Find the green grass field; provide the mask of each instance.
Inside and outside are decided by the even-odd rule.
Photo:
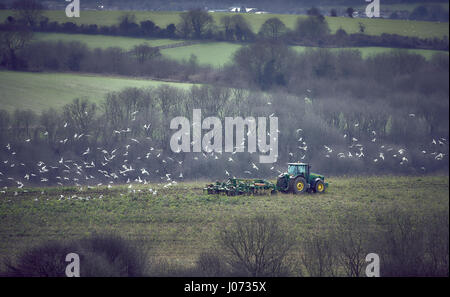
[[[404,11],[412,12],[416,7],[423,5],[438,5],[442,7],[446,10],[448,11],[449,7],[449,3],[438,2],[434,2],[430,1],[431,2],[418,2],[414,3],[394,4],[388,4],[390,3],[381,2],[380,11],[382,12]],[[364,11],[366,6],[364,3],[361,5],[357,5],[351,6],[355,9]],[[327,6],[320,7],[325,11],[329,11],[333,8],[337,8],[338,7],[328,6]],[[344,10],[348,7],[346,6],[341,6],[341,9]]]
[[[46,109],[52,107],[57,109],[70,102],[75,98],[80,97],[86,97],[92,102],[98,103],[102,101],[105,95],[109,92],[122,90],[127,87],[135,87],[139,88],[148,87],[154,87],[162,84],[166,84],[179,87],[189,87],[191,84],[164,82],[141,79],[88,75],[53,73],[32,73],[22,72],[0,71],[0,108],[11,112],[17,109],[30,109],[39,113]]]
[[[197,44],[186,46],[164,49],[161,51],[163,55],[169,58],[174,59],[180,61],[189,59],[191,55],[196,55],[199,63],[204,65],[207,64],[215,66],[215,67],[222,66],[227,63],[232,61],[233,53],[243,46],[235,43],[223,42],[204,42],[206,43]]]
[[[344,29],[349,33],[355,33],[359,31],[359,22],[362,22],[366,27],[366,33],[372,35],[379,35],[383,33],[399,34],[409,36],[415,36],[425,38],[449,36],[449,28],[448,23],[429,22],[400,20],[378,19],[365,19],[338,17],[334,18],[330,17],[326,17],[332,32],[340,28]],[[51,21],[64,22],[70,21],[79,24],[87,24],[110,25],[118,24],[120,16],[128,12],[122,11],[82,11],[80,18],[74,18],[70,19],[66,17],[65,12],[61,11],[46,11],[45,14]],[[131,13],[135,15],[137,22],[150,19],[160,27],[164,27],[172,23],[179,24],[179,12],[162,12],[140,11],[132,11]],[[259,15],[251,14],[246,14],[245,16],[255,32],[257,32],[261,26],[268,18],[275,17],[279,18],[290,28],[294,28],[298,18],[305,16],[278,14],[263,14]],[[217,12],[212,14],[216,24],[220,25],[220,19],[226,15],[232,15],[232,13],[227,13]],[[9,10],[0,11],[0,21],[3,21],[8,16],[14,13]]]
[[[167,49],[161,51],[164,56],[180,61],[183,60],[188,60],[191,55],[196,55],[200,64],[209,64],[216,67],[225,65],[227,63],[231,62],[234,54],[243,45],[225,42],[209,42],[204,43]],[[416,49],[399,49],[383,47],[352,47],[348,48],[331,48],[330,51],[349,50],[359,50],[363,58],[367,58],[371,56],[392,51],[397,51],[399,50],[422,55],[427,59],[431,59],[434,53],[444,53],[448,55],[447,51],[428,50]],[[295,46],[291,46],[294,50],[300,53],[304,51],[308,48],[316,49],[315,47]]]
[[[371,56],[392,51],[404,51],[410,53],[419,54],[424,56],[427,60],[431,59],[434,54],[439,53],[444,53],[448,55],[447,51],[428,50],[418,49],[401,49],[381,47],[350,47],[348,48],[331,48],[330,51],[349,50],[356,50],[360,51],[363,58],[367,58]],[[292,48],[296,51],[300,53],[305,51],[309,47],[299,46],[293,46]]]
[[[226,42],[205,42],[203,43],[172,48],[162,49],[161,53],[166,57],[180,61],[189,59],[191,55],[196,55],[200,64],[208,64],[217,67],[222,66],[230,61],[235,51],[242,47],[241,44]],[[153,39],[135,38],[98,35],[71,34],[49,33],[36,33],[33,39],[37,41],[78,41],[86,43],[89,48],[105,48],[113,46],[117,46],[125,49],[129,49],[138,44],[147,43],[152,46],[158,46],[182,42],[182,40],[160,39]],[[368,56],[393,50],[392,48],[378,47],[358,47],[354,48],[348,48],[360,50],[364,59]],[[428,60],[435,52],[443,52],[448,54],[448,52],[431,50],[410,49],[409,52],[423,54]],[[298,46],[292,47],[299,52],[303,51],[308,47]]]
[[[140,38],[122,37],[112,36],[98,35],[76,34],[48,33],[35,33],[33,37],[33,41],[61,41],[65,42],[72,41],[76,41],[86,43],[88,47],[92,49],[96,48],[100,48],[104,49],[110,47],[119,47],[128,50],[137,45],[145,43],[152,47],[174,44],[178,43],[183,42],[182,40],[160,39],[150,39]]]
[[[125,186],[115,186],[110,189],[104,188],[79,189],[63,187],[53,188],[8,189],[6,193],[0,193],[0,253],[1,257],[12,256],[27,248],[47,240],[77,239],[96,232],[116,232],[127,238],[142,240],[153,256],[161,257],[182,265],[191,265],[200,252],[211,247],[218,232],[224,224],[231,221],[236,217],[247,217],[259,214],[268,214],[278,216],[290,227],[296,236],[320,227],[322,231],[330,227],[333,219],[349,212],[367,218],[371,225],[374,213],[381,209],[388,210],[398,206],[413,214],[438,213],[449,212],[449,176],[394,177],[389,175],[380,177],[356,177],[328,178],[329,188],[325,194],[308,194],[296,196],[291,194],[280,194],[272,196],[219,196],[202,194],[202,188],[206,182],[179,183],[166,188],[162,184],[142,185],[133,185],[132,190]],[[149,192],[149,187],[157,190],[156,196]]]

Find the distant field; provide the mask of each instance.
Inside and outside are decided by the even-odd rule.
[[[30,109],[39,113],[51,107],[58,109],[78,97],[86,97],[92,102],[100,103],[108,92],[117,91],[127,87],[136,87],[140,88],[157,86],[161,84],[167,84],[179,87],[189,87],[191,84],[179,83],[170,83],[141,79],[113,77],[89,75],[82,75],[55,73],[30,73],[22,72],[0,71],[0,108],[9,111],[13,111],[16,109]]]
[[[326,17],[332,32],[334,32],[341,27],[349,33],[355,33],[359,31],[359,21],[366,25],[366,33],[372,35],[379,35],[383,33],[387,33],[421,37],[438,37],[449,36],[449,28],[448,23],[414,21],[400,20],[376,19],[365,19],[338,17],[334,18],[330,17]],[[65,11],[46,11],[45,14],[51,21],[64,22],[74,22],[78,24],[88,24],[109,25],[118,24],[120,16],[128,12],[122,11],[81,11],[81,18],[74,18],[70,19],[65,16]],[[137,22],[150,19],[160,27],[164,27],[172,23],[177,24],[179,21],[179,12],[130,11],[129,13],[135,14]],[[279,14],[264,14],[260,15],[250,14],[244,14],[255,32],[259,30],[264,21],[272,17],[278,17],[290,28],[294,28],[298,18],[306,16]],[[233,15],[233,13],[227,13],[217,12],[212,14],[217,24],[220,25],[220,18],[226,15]],[[0,11],[0,21],[2,21],[9,15],[14,13],[8,10]]]
[[[159,46],[179,43],[183,40],[159,39],[155,39],[137,38],[114,36],[98,35],[76,34],[48,33],[36,33],[34,36],[34,40],[39,41],[77,41],[86,43],[90,48],[97,48],[120,47],[124,49],[128,50],[137,45],[144,43],[146,43],[151,46]]]
[[[384,2],[386,1],[382,1],[380,6],[380,10],[382,14],[384,12],[403,11],[401,10],[411,12],[417,7],[423,5],[431,5],[433,4],[438,5],[442,7],[446,10],[450,9],[449,8],[449,3],[437,2],[424,2],[411,3],[403,4],[389,4]],[[364,5],[353,5],[352,7],[355,9],[361,10],[365,10],[366,4],[362,4]],[[333,8],[337,8],[336,7],[328,6],[324,6],[322,11],[330,11],[332,7]],[[345,10],[346,8],[345,6],[341,6],[340,9]]]
[[[347,48],[331,48],[330,51],[349,50],[359,50],[363,58],[367,58],[371,56],[392,51],[404,51],[409,53],[413,53],[422,55],[429,60],[436,53],[444,53],[448,55],[450,53],[446,51],[431,50],[415,49],[399,49],[395,48],[377,47],[351,47]],[[299,46],[295,46],[291,47],[298,52],[302,52],[304,51],[309,47]]]
[[[356,217],[366,218],[373,225],[377,224],[374,215],[379,210],[387,211],[399,206],[414,217],[426,214],[446,214],[448,224],[449,194],[449,176],[426,176],[416,177],[394,176],[383,176],[379,177],[329,177],[330,187],[324,195],[308,194],[303,195],[281,194],[270,196],[235,196],[207,195],[202,193],[202,188],[206,182],[187,183],[181,182],[168,188],[162,184],[134,185],[131,191],[127,186],[99,187],[78,189],[73,187],[8,189],[6,193],[0,195],[0,258],[15,255],[24,249],[49,240],[78,239],[96,232],[117,232],[126,238],[137,239],[149,250],[150,255],[168,260],[172,263],[191,266],[199,254],[212,246],[218,233],[225,224],[237,217],[249,217],[259,214],[274,215],[280,217],[298,237],[311,231],[326,233],[328,229],[333,227],[333,220],[350,212]],[[157,190],[156,196],[149,192],[150,188]]]
[[[196,55],[200,64],[209,64],[215,66],[222,66],[231,61],[233,54],[242,46],[238,44],[223,42],[209,42],[207,43],[198,44],[187,46],[185,46],[162,50],[163,55],[176,60],[187,60],[192,54]],[[434,53],[442,53],[449,54],[445,51],[413,49],[400,49],[381,47],[352,47],[350,48],[331,48],[330,51],[347,50],[359,50],[363,58],[367,58],[370,56],[395,50],[405,51],[410,53],[414,53],[422,55],[427,59],[431,59]],[[314,47],[292,46],[293,49],[298,52],[302,52],[309,48],[315,49]]]
[[[164,56],[177,60],[188,60],[192,54],[197,56],[199,64],[209,64],[218,67],[230,62],[235,51],[239,49],[242,45],[233,43],[223,42],[205,42],[207,43],[196,44],[187,46],[164,49],[161,51]]]
[[[235,51],[239,49],[242,45],[241,44],[226,42],[204,42],[204,43],[165,49],[161,49],[161,53],[166,57],[180,61],[189,59],[191,55],[196,55],[200,64],[208,64],[217,67],[222,66],[230,61]],[[112,46],[117,46],[125,49],[129,49],[138,44],[147,43],[152,46],[158,46],[182,42],[184,40],[158,39],[151,39],[137,38],[121,37],[98,35],[70,34],[50,33],[37,33],[34,37],[35,40],[40,41],[50,40],[55,41],[59,40],[66,41],[78,41],[86,43],[91,48],[106,48]],[[376,47],[361,47],[357,48],[347,48],[350,49],[356,49],[361,51],[364,58],[372,55],[392,50],[392,48]],[[428,60],[435,53],[440,51],[413,49],[408,51],[424,55]],[[298,46],[293,46],[294,49],[299,52],[303,51],[308,47]]]

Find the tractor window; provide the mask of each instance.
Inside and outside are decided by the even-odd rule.
[[[288,167],[288,173],[293,175],[297,175],[301,174],[305,175],[306,173],[306,166],[305,166],[292,165]]]
[[[307,166],[297,165],[292,165],[288,167],[288,173],[292,175],[297,175],[301,174],[305,176],[306,176],[306,174]]]
[[[292,175],[296,175],[297,173],[297,169],[296,167],[298,166],[289,166],[288,169],[288,173]]]
[[[307,175],[306,174],[306,166],[298,166],[298,170],[299,174]]]

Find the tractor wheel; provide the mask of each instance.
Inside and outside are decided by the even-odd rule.
[[[302,177],[297,177],[292,183],[291,188],[294,194],[300,194],[304,193],[307,189],[307,187],[306,180]]]
[[[325,192],[325,187],[324,183],[320,180],[318,180],[315,184],[314,190],[316,194],[317,193],[321,194]]]
[[[280,189],[281,192],[286,193],[289,191],[289,185],[286,177],[278,177],[277,182],[277,188]]]

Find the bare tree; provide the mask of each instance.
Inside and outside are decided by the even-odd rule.
[[[232,16],[225,16],[221,18],[221,24],[223,25],[225,33],[225,38],[228,40],[233,40],[244,41],[252,39],[253,35],[254,35],[248,23],[243,16],[239,14],[236,14]]]
[[[271,18],[267,20],[266,20],[262,26],[258,34],[264,38],[265,38],[273,40],[279,40],[287,31],[287,29],[285,25],[280,19],[276,18]]]
[[[319,9],[315,7],[313,7],[307,10],[307,14],[310,16],[315,16],[319,17],[323,15],[321,14]]]
[[[346,275],[352,277],[358,277],[362,275],[363,268],[366,264],[365,257],[368,253],[368,246],[369,242],[368,237],[369,233],[368,226],[368,219],[364,217],[352,214],[348,214],[340,218],[334,232],[335,232],[335,242],[337,246],[339,256],[338,258],[345,271]]]
[[[298,37],[303,40],[312,41],[316,42],[324,39],[330,32],[330,30],[327,22],[323,16],[310,16],[305,19],[300,17],[297,22],[296,31]]]
[[[212,16],[207,12],[200,9],[194,9],[196,10],[191,10],[187,12],[181,13],[180,16],[182,20],[179,26],[183,31],[183,35],[189,35],[186,33],[191,33],[195,39],[201,39],[209,28],[214,22]]]
[[[250,26],[246,20],[242,15],[236,14],[238,15],[233,15],[231,18],[234,29],[236,40],[241,41],[247,41],[253,38],[253,31],[252,31]]]
[[[96,105],[93,103],[89,103],[88,99],[83,99],[75,98],[73,102],[64,106],[64,116],[67,121],[70,122],[72,127],[74,127],[76,132],[79,133],[88,134],[90,130],[94,129],[93,124],[95,119]]]
[[[225,35],[225,39],[227,40],[231,40],[234,38],[234,34],[232,26],[232,18],[229,16],[223,16],[220,21],[224,28]]]
[[[333,246],[333,239],[331,235],[324,230],[315,230],[316,232],[304,236],[301,243],[302,251],[303,252],[300,257],[302,262],[306,269],[309,275],[313,277],[336,276],[338,264],[336,259],[337,255],[336,250]]]
[[[12,135],[18,139],[23,138],[30,138],[33,132],[32,129],[33,124],[35,124],[37,117],[35,113],[31,110],[16,110],[14,113],[12,127],[14,134]]]
[[[38,24],[40,19],[42,15],[43,7],[41,3],[35,0],[19,0],[13,3],[12,7],[16,12],[18,19],[28,26],[34,26]]]
[[[351,7],[348,7],[346,10],[347,15],[351,18],[353,18],[353,14],[355,10]]]
[[[235,274],[255,277],[268,276],[284,276],[288,274],[288,270],[287,257],[289,252],[293,247],[295,243],[294,239],[282,228],[278,219],[273,217],[258,216],[254,218],[243,218],[236,220],[232,226],[222,231],[219,240],[227,262],[233,269]]]
[[[155,98],[160,106],[162,119],[169,119],[178,112],[179,106],[183,99],[182,97],[183,93],[179,89],[166,85],[160,85],[156,90],[156,96]],[[169,139],[170,137],[171,131],[169,127],[170,121],[164,120],[161,126],[161,135],[162,145],[165,149],[169,150],[170,143]]]
[[[132,53],[136,58],[139,64],[141,64],[155,57],[157,57],[161,55],[159,49],[156,47],[152,47],[147,44],[141,44],[133,47],[131,51]]]
[[[55,144],[57,141],[57,132],[58,126],[61,122],[60,118],[60,114],[53,108],[51,108],[41,113],[40,118],[40,123],[47,135],[47,139],[46,139],[49,144]]]
[[[136,22],[136,16],[133,14],[129,13],[125,13],[119,17],[119,30],[123,33],[129,35],[136,35],[139,29],[139,25]]]
[[[17,52],[25,47],[27,43],[31,40],[32,36],[32,32],[27,28],[23,26],[13,25],[6,25],[0,33],[0,50],[2,53],[4,60],[4,62],[8,68],[15,70],[19,67],[18,62]]]
[[[337,17],[337,10],[335,9],[331,9],[330,14],[331,17]]]
[[[235,63],[243,75],[263,89],[271,88],[269,87],[274,84],[282,85],[286,83],[286,75],[290,64],[289,59],[291,59],[293,54],[291,50],[285,44],[270,42],[258,42],[242,48],[237,51],[234,56]]]

